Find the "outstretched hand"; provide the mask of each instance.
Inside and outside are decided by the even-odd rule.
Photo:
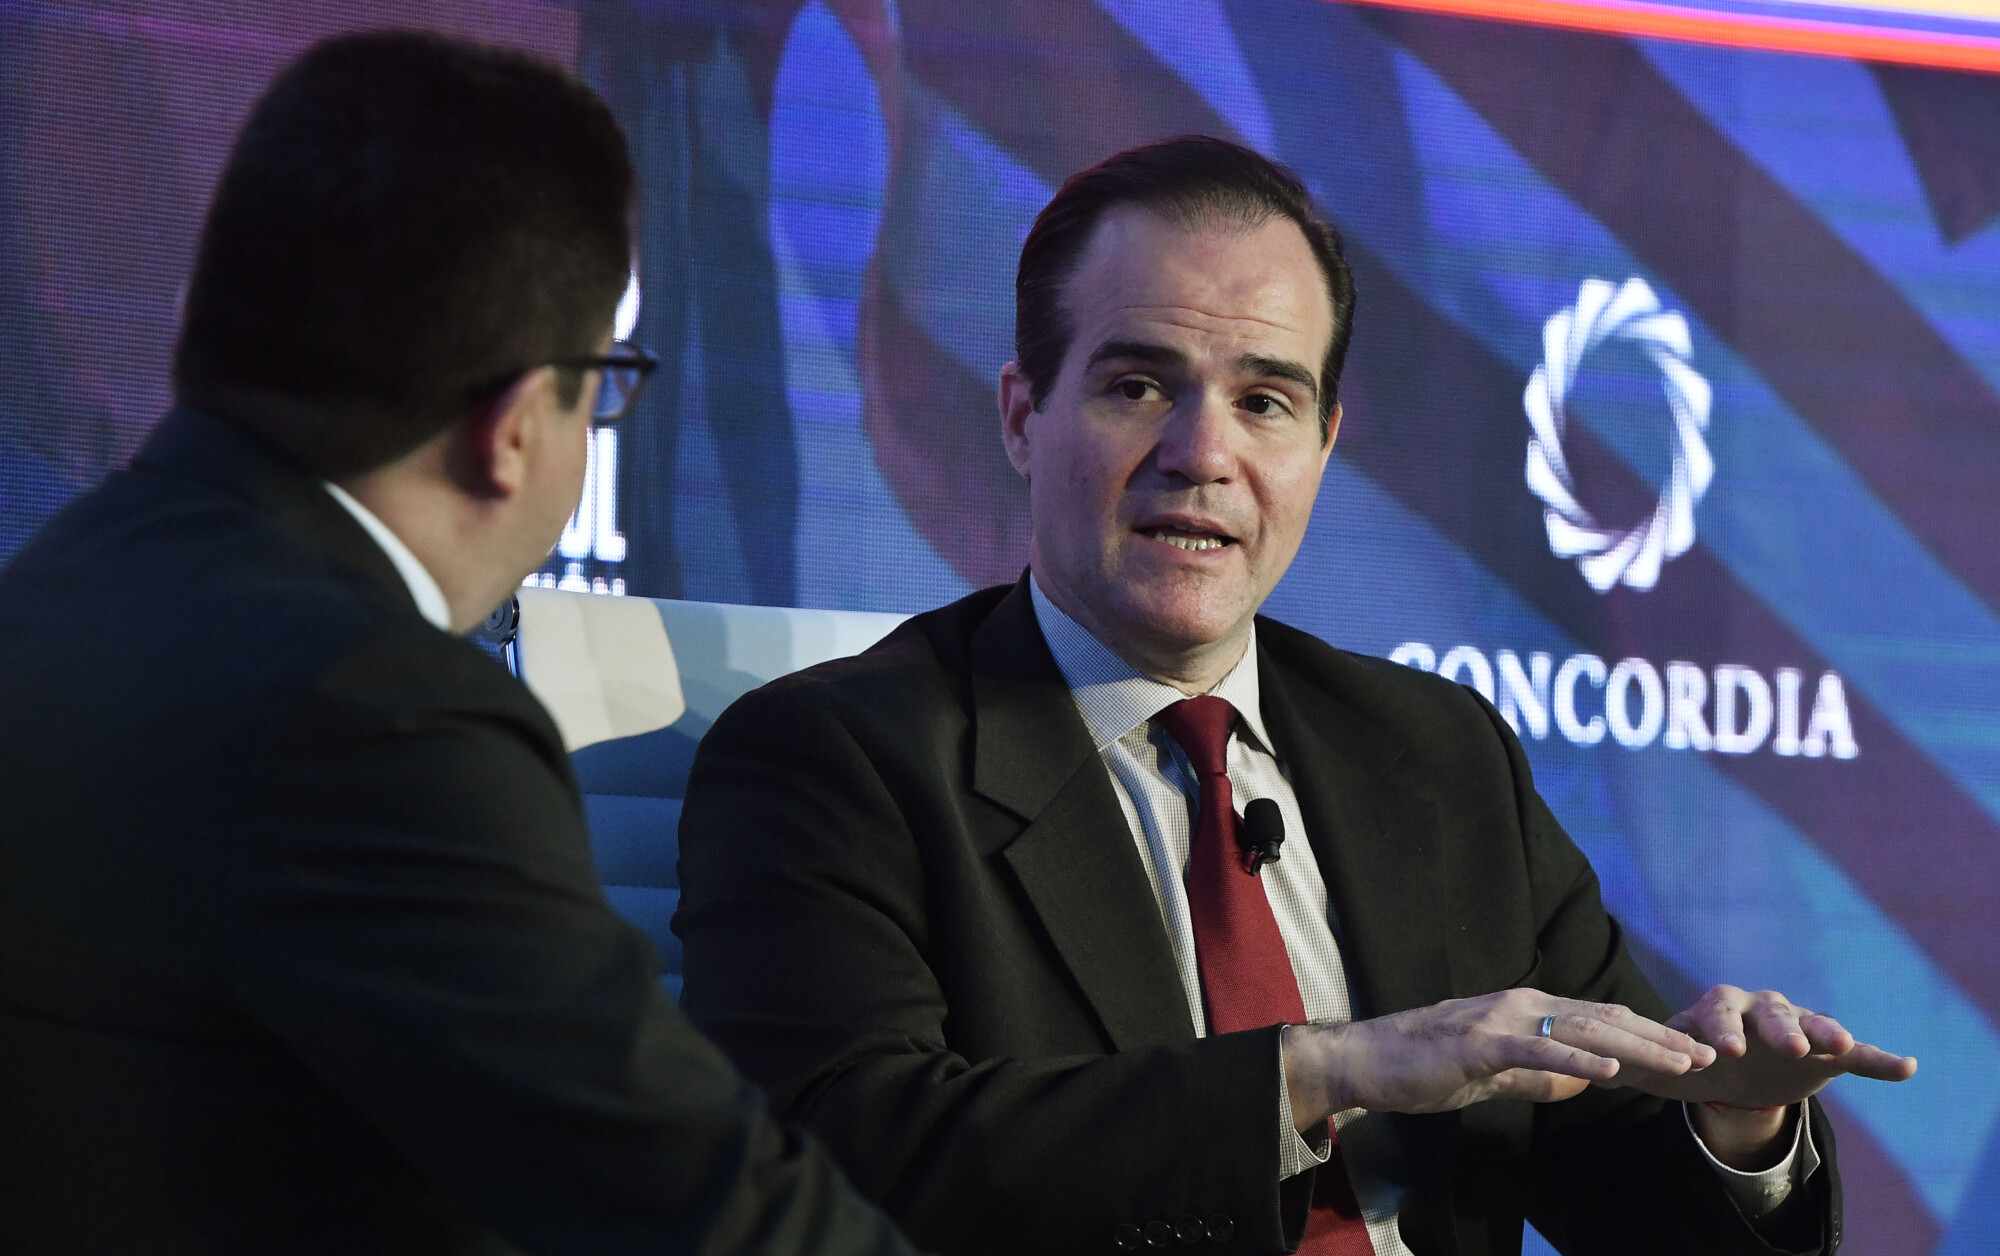
[[[1735,986],[1718,985],[1666,1023],[1715,1048],[1716,1063],[1700,1072],[1662,1072],[1639,1064],[1619,1075],[1616,1082],[1662,1096],[1741,1109],[1785,1108],[1815,1094],[1834,1078],[1846,1074],[1891,1082],[1906,1080],[1916,1072],[1917,1061],[1856,1040],[1836,1019],[1794,1005],[1777,991],[1747,992]]]
[[[1515,989],[1341,1025],[1292,1027],[1284,1040],[1286,1078],[1296,1125],[1304,1131],[1334,1112],[1351,1108],[1410,1113],[1448,1111],[1489,1098],[1508,1097],[1543,1102],[1569,1098],[1593,1083],[1609,1084],[1630,1067],[1650,1078],[1674,1077],[1709,1065],[1716,1052],[1683,1030],[1660,1024],[1619,1005],[1565,999],[1530,989]],[[1543,1021],[1553,1015],[1550,1035],[1540,1034]]]

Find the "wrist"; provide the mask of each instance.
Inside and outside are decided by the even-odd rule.
[[[1709,1101],[1689,1104],[1690,1117],[1698,1136],[1716,1160],[1732,1169],[1744,1172],[1760,1172],[1782,1160],[1788,1145],[1787,1135],[1792,1133],[1798,1105],[1756,1107],[1732,1104],[1720,1101]]]
[[[1281,1061],[1295,1129],[1303,1133],[1323,1123],[1338,1109],[1332,1075],[1334,1026],[1286,1025],[1281,1032]]]
[[[1781,1113],[1787,1110],[1787,1105],[1777,1105],[1761,1106],[1736,1104],[1718,1100],[1702,1101],[1702,1106],[1717,1114],[1740,1113]]]

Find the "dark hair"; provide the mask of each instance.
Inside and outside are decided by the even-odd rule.
[[[1324,440],[1351,334],[1354,289],[1337,230],[1314,213],[1306,187],[1292,171],[1241,145],[1208,136],[1186,135],[1153,142],[1118,153],[1068,178],[1038,216],[1023,245],[1017,270],[1015,348],[1019,368],[1029,382],[1037,410],[1054,386],[1073,333],[1063,301],[1065,285],[1107,210],[1134,204],[1188,227],[1222,220],[1254,228],[1274,216],[1283,216],[1299,226],[1323,274],[1332,308],[1332,335],[1320,372],[1321,429]]]
[[[257,432],[316,474],[336,477],[373,469],[417,447],[524,371],[555,358],[594,354],[629,274],[633,172],[624,139],[608,107],[573,75],[523,53],[419,32],[383,31],[322,40],[277,76],[255,107],[230,153],[201,236],[174,361],[175,396]],[[571,372],[561,385],[572,405],[581,379]]]

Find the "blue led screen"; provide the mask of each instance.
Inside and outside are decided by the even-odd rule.
[[[1312,0],[679,2],[0,4],[0,556],[132,450],[164,408],[176,306],[205,199],[242,113],[275,68],[321,33],[380,24],[425,24],[531,47],[575,68],[613,103],[642,170],[635,337],[666,358],[634,421],[596,447],[589,490],[542,579],[554,585],[721,601],[912,612],[1016,575],[1025,557],[1025,493],[998,446],[993,381],[1011,355],[1013,259],[1033,216],[1065,174],[1125,145],[1183,131],[1232,136],[1294,166],[1346,239],[1360,294],[1341,433],[1306,545],[1267,610],[1338,644],[1444,672],[1489,694],[1520,730],[1548,801],[1598,867],[1609,902],[1670,1001],[1722,979],[1777,988],[1924,1062],[1911,1084],[1833,1087],[1855,1254],[2000,1251],[2000,225],[2000,77],[1501,24]]]

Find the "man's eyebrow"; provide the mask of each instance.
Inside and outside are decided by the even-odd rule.
[[[1106,361],[1138,362],[1171,367],[1185,367],[1189,360],[1185,353],[1173,347],[1154,343],[1128,340],[1112,340],[1097,346],[1083,367],[1087,371]],[[1250,354],[1238,358],[1236,365],[1243,372],[1269,379],[1282,379],[1304,387],[1315,400],[1319,392],[1317,376],[1305,367],[1292,361],[1263,355]]]
[[[1286,360],[1260,355],[1246,355],[1238,359],[1237,366],[1244,372],[1264,377],[1287,380],[1306,388],[1316,400],[1319,390],[1317,377],[1302,365]]]
[[[1168,346],[1145,342],[1125,340],[1111,340],[1098,346],[1085,364],[1085,371],[1107,361],[1118,360],[1148,363],[1161,366],[1182,367],[1188,363],[1187,354]]]

